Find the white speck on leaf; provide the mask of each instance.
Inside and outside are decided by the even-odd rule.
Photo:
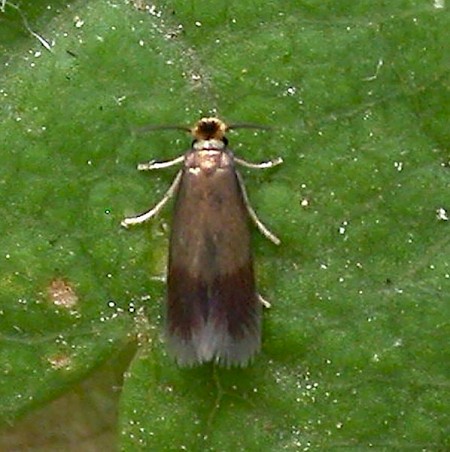
[[[436,218],[440,221],[448,221],[449,219],[448,213],[446,209],[441,207],[436,210]]]
[[[81,28],[84,24],[84,20],[83,20],[78,16],[77,15],[74,19],[74,26],[77,28]]]

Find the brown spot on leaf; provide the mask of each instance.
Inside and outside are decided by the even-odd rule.
[[[58,306],[68,309],[74,308],[78,302],[78,298],[75,292],[70,283],[62,279],[56,279],[51,282],[48,291],[49,296],[52,303]]]
[[[54,370],[58,370],[63,369],[69,370],[70,369],[72,364],[72,360],[70,356],[62,354],[59,354],[51,356],[47,359],[50,364]]]

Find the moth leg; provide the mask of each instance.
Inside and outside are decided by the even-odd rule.
[[[259,230],[264,236],[278,246],[281,242],[280,239],[276,236],[267,228],[265,226],[259,219],[254,210],[251,206],[248,198],[244,183],[242,177],[238,171],[236,171],[237,176],[238,180],[242,193],[245,205],[249,214],[251,218],[254,222]]]
[[[270,168],[278,165],[282,163],[283,163],[283,159],[280,157],[266,162],[256,163],[246,162],[248,161],[235,157],[234,156],[234,160],[239,164],[245,167],[255,169],[261,169]]]
[[[267,308],[271,308],[271,303],[265,299],[259,294],[257,294],[259,302],[263,305],[263,307]]]
[[[184,155],[176,158],[172,160],[161,162],[157,162],[153,160],[146,163],[142,163],[138,164],[137,169],[140,170],[149,170],[167,168],[176,165],[180,163],[185,159]]]
[[[128,226],[142,223],[150,219],[154,216],[157,215],[167,202],[175,193],[179,185],[182,176],[183,170],[180,170],[177,174],[174,180],[164,196],[152,209],[138,216],[134,217],[125,218],[120,224],[124,227],[128,227]]]

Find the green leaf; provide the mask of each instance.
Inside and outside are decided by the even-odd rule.
[[[167,2],[145,8],[145,2],[74,2],[64,9],[59,2],[54,16],[33,12],[30,27],[54,46],[49,53],[33,35],[11,39],[5,50],[0,92],[0,116],[3,140],[0,179],[2,192],[0,261],[1,417],[6,423],[63,393],[125,347],[138,332],[139,347],[126,373],[119,409],[122,450],[323,450],[340,447],[385,450],[443,450],[449,448],[450,303],[449,174],[450,53],[448,4],[408,0],[377,5],[366,1],[245,2]],[[136,163],[177,157],[189,147],[190,138],[176,132],[134,133],[136,128],[150,124],[190,124],[211,113],[231,122],[250,122],[274,126],[272,133],[243,130],[228,136],[235,153],[253,162],[281,156],[286,163],[277,169],[244,173],[250,198],[261,219],[283,240],[278,248],[255,233],[254,246],[260,292],[273,304],[265,313],[263,351],[247,369],[224,369],[211,365],[181,370],[167,358],[161,337],[164,288],[160,280],[165,268],[170,208],[146,226],[122,230],[120,220],[156,204],[170,184],[174,171],[138,174]],[[20,24],[17,11],[4,10],[0,27],[14,18]]]

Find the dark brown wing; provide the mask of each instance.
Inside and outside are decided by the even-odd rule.
[[[180,365],[189,365],[214,360],[227,365],[244,365],[260,348],[261,306],[256,292],[248,223],[248,214],[234,168],[228,167],[211,173],[184,170],[175,205],[170,243],[168,277],[167,335],[169,350],[175,357]]]

